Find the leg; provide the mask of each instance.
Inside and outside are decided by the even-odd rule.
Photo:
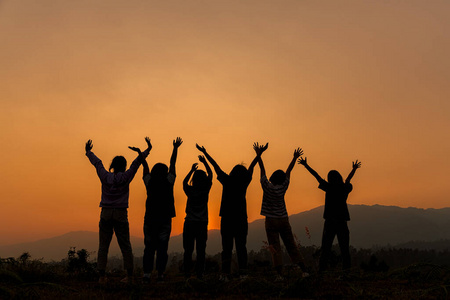
[[[205,263],[207,235],[207,222],[198,222],[197,228],[196,233],[197,231],[196,246],[197,258],[196,271],[197,277],[200,278],[202,277],[205,269]]]
[[[268,241],[269,245],[269,249],[272,255],[272,259],[273,261],[274,267],[280,275],[282,271],[282,257],[281,246],[280,242],[279,233],[276,227],[276,220],[273,218],[266,217],[265,222],[265,228]]]
[[[113,233],[113,226],[111,218],[111,213],[110,209],[102,209],[101,216],[99,224],[99,245],[97,262],[99,273],[100,271],[100,276],[104,276],[106,268],[109,248],[112,239]]]
[[[324,228],[323,231],[322,242],[320,259],[319,264],[319,271],[324,271],[327,267],[329,258],[331,251],[333,241],[336,234],[334,226],[335,224],[331,221],[325,220]]]
[[[134,267],[132,249],[130,241],[129,225],[128,220],[127,213],[127,209],[115,209],[113,217],[114,219],[114,229],[118,243],[122,253],[124,262],[124,268],[127,270],[128,276],[132,276]]]
[[[185,221],[183,231],[183,237],[184,259],[184,271],[186,276],[189,276],[191,271],[192,265],[192,256],[194,249],[195,228],[194,227],[192,223],[193,222],[189,222]]]
[[[144,223],[144,243],[145,249],[144,247],[143,264],[143,270],[145,275],[146,273],[149,277],[149,275],[153,270],[155,255],[157,244],[157,240],[155,234],[156,229],[154,224],[150,223]]]
[[[248,223],[247,219],[233,223],[235,224],[233,229],[235,238],[237,257],[238,257],[238,261],[239,269],[240,273],[246,273],[248,260],[247,248],[246,247],[248,231]]]
[[[351,261],[349,247],[349,230],[346,221],[341,221],[337,227],[337,236],[343,262],[343,269],[349,269],[351,265]]]
[[[288,218],[280,218],[280,225],[279,230],[281,238],[291,259],[292,263],[299,265],[304,272],[306,269],[303,258],[300,252],[299,247],[294,237]]]
[[[227,220],[223,218],[221,220],[221,227],[220,232],[221,230],[222,244],[222,272],[228,274],[232,273],[231,272],[231,263],[233,244],[233,238],[231,226],[230,221]],[[233,222],[231,219],[231,223]]]
[[[172,220],[170,219],[161,222],[159,229],[158,244],[157,251],[156,264],[156,268],[158,271],[158,276],[162,276],[165,270],[167,264],[168,258],[168,246],[170,237]]]

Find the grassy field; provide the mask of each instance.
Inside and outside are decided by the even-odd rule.
[[[310,277],[303,278],[300,269],[286,265],[284,272],[284,281],[275,282],[275,275],[268,261],[254,260],[249,264],[249,277],[242,279],[236,276],[227,282],[220,281],[216,258],[209,257],[209,270],[202,280],[193,277],[186,279],[179,269],[180,263],[174,256],[168,268],[166,280],[161,283],[154,279],[149,283],[143,283],[141,277],[143,271],[137,268],[135,281],[127,285],[119,281],[124,277],[124,271],[117,269],[110,269],[108,273],[108,282],[102,285],[97,282],[98,278],[95,268],[95,264],[85,261],[82,252],[79,257],[72,251],[72,256],[62,262],[46,263],[39,260],[32,260],[26,255],[16,259],[3,259],[0,268],[0,299],[171,299],[260,299],[289,298],[312,299],[449,299],[448,290],[450,286],[450,268],[444,265],[423,262],[389,269],[383,268],[385,262],[379,262],[372,257],[365,263],[346,272],[339,271],[339,265],[320,275],[313,269]]]

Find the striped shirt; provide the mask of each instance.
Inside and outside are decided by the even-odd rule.
[[[287,175],[284,182],[280,185],[274,185],[268,180],[266,176],[261,176],[261,184],[263,191],[263,198],[261,210],[261,215],[274,218],[278,218],[289,217],[286,209],[285,201],[284,197],[289,185],[290,180]]]

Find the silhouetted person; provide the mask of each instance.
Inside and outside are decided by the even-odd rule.
[[[114,231],[123,256],[124,266],[127,271],[128,277],[122,281],[128,282],[133,274],[133,257],[130,239],[129,227],[127,210],[129,199],[129,185],[136,173],[139,167],[148,155],[152,147],[149,138],[145,137],[148,147],[143,153],[139,148],[133,147],[128,148],[139,153],[138,157],[133,161],[129,169],[126,171],[127,161],[123,156],[117,156],[112,160],[108,172],[104,167],[102,161],[91,151],[93,147],[92,140],[88,140],[85,146],[86,154],[92,164],[96,168],[97,174],[101,182],[102,192],[100,205],[101,209],[101,213],[99,225],[99,244],[97,265],[100,276],[99,283],[106,283],[105,273],[110,245]]]
[[[150,173],[147,162],[144,159],[143,166],[143,180],[145,184],[147,192],[146,209],[144,221],[144,242],[145,246],[143,259],[144,281],[149,281],[151,272],[153,271],[155,256],[156,252],[156,269],[158,272],[158,281],[164,280],[164,274],[168,258],[168,247],[172,225],[172,219],[175,215],[174,195],[173,190],[176,176],[176,172],[175,168],[178,150],[182,143],[182,139],[178,137],[173,142],[173,151],[170,160],[170,164],[169,168],[164,163],[156,163]]]
[[[327,268],[333,241],[336,235],[337,237],[343,261],[343,269],[347,269],[351,267],[351,262],[349,248],[349,231],[347,223],[350,219],[347,203],[347,199],[349,194],[353,188],[350,182],[357,169],[361,167],[361,162],[356,161],[352,163],[352,170],[344,182],[342,177],[338,171],[332,169],[328,174],[328,181],[321,178],[317,172],[308,165],[306,157],[303,159],[302,157],[297,161],[301,164],[316,178],[319,183],[319,189],[325,190],[325,205],[323,217],[325,220],[322,239],[321,254],[319,264],[319,271],[323,271]]]
[[[281,237],[292,262],[300,266],[303,272],[303,276],[308,276],[304,262],[294,238],[290,224],[285,202],[285,195],[290,183],[290,175],[297,159],[301,156],[303,152],[301,148],[297,148],[293,153],[293,157],[286,171],[281,170],[277,170],[271,175],[270,179],[267,179],[264,165],[261,156],[264,151],[268,148],[268,144],[261,146],[255,143],[253,148],[257,154],[259,164],[261,171],[261,176],[260,180],[263,191],[263,198],[262,202],[261,215],[265,216],[265,228],[269,245],[271,251],[274,266],[278,274],[276,280],[282,280],[282,252],[280,238]]]
[[[223,186],[222,197],[220,211],[221,220],[222,252],[222,272],[225,273],[221,277],[222,280],[227,280],[231,272],[231,263],[233,246],[233,242],[235,243],[238,260],[239,270],[241,276],[246,276],[247,262],[247,250],[246,245],[247,241],[248,227],[246,197],[247,188],[251,181],[254,167],[257,161],[256,156],[247,170],[244,165],[236,165],[232,170],[229,175],[224,172],[215,161],[207,152],[203,146],[196,145],[199,151],[201,151],[212,165],[217,175],[217,179]]]
[[[186,214],[183,231],[184,265],[184,269],[186,277],[190,276],[192,265],[192,256],[194,249],[194,244],[196,244],[196,252],[197,256],[196,269],[196,274],[198,278],[202,278],[205,266],[205,261],[207,236],[208,214],[208,200],[209,194],[212,184],[212,171],[205,159],[205,157],[200,155],[199,160],[204,164],[206,171],[198,170],[198,163],[194,163],[191,169],[183,181],[183,189],[187,197],[186,210]],[[191,185],[188,183],[192,175]]]

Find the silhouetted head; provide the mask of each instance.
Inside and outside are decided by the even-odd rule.
[[[271,176],[270,179],[269,179],[272,184],[277,185],[282,185],[286,178],[286,174],[284,171],[280,170],[276,170]]]
[[[159,178],[166,178],[168,174],[168,166],[162,163],[156,163],[153,167],[150,173],[151,177],[156,179]]]
[[[331,170],[328,174],[328,183],[333,184],[344,184],[343,179],[341,175],[338,171],[334,170]]]
[[[122,156],[117,156],[115,157],[114,157],[110,165],[109,169],[110,173],[112,169],[114,173],[125,172],[127,164],[127,163],[126,159]]]
[[[196,170],[193,175],[191,182],[192,186],[197,186],[195,187],[206,185],[208,182],[208,178],[206,172],[202,170]]]
[[[248,171],[246,167],[240,164],[239,164],[235,166],[230,173],[230,177],[234,180],[239,181],[247,180],[248,176]]]

